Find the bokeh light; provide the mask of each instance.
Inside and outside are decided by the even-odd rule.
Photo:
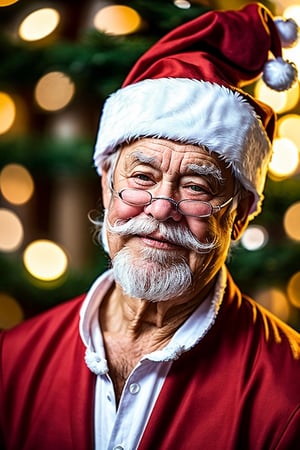
[[[287,290],[288,298],[292,305],[298,308],[300,308],[300,272],[296,272],[290,279],[288,283]]]
[[[283,219],[283,223],[286,234],[292,239],[296,241],[300,241],[300,201],[299,201],[290,206],[286,211]]]
[[[68,259],[66,254],[60,246],[49,240],[37,240],[28,245],[23,254],[23,262],[28,272],[34,277],[40,280],[49,281],[59,279],[65,272],[68,265]]]
[[[24,314],[22,309],[19,303],[11,296],[3,292],[0,292],[0,329],[9,329],[22,322],[24,318]]]
[[[290,110],[296,106],[299,100],[299,84],[295,83],[289,90],[279,92],[274,90],[270,88],[265,84],[261,78],[256,82],[254,89],[254,94],[255,98],[264,102],[271,106],[276,112],[281,114]]]
[[[264,307],[271,312],[276,316],[285,322],[287,322],[289,318],[290,312],[290,308],[288,300],[284,293],[280,290],[275,288],[266,289],[261,291],[257,293],[255,297],[258,303],[259,303]]]
[[[264,227],[256,225],[250,225],[246,230],[243,235],[241,239],[241,244],[242,242],[243,247],[250,251],[258,250],[259,249],[264,247],[268,241],[268,235],[267,231]]]
[[[292,175],[297,169],[299,164],[299,154],[298,150],[296,146],[291,140],[284,138],[278,138],[273,140],[273,153],[272,158],[269,165],[269,176],[274,179],[282,179]]]
[[[293,4],[291,5],[286,7],[283,12],[283,17],[287,18],[293,18],[297,23],[300,27],[300,5],[298,4]]]
[[[98,30],[105,33],[115,35],[123,35],[130,34],[138,30],[141,24],[141,18],[137,12],[132,8],[127,6],[121,5],[112,5],[101,8],[96,14],[94,18],[94,27]]]
[[[280,137],[284,137],[292,141],[297,147],[299,152],[300,150],[300,115],[296,114],[288,114],[281,117],[278,121],[277,128],[278,136]]]
[[[25,167],[21,165],[17,164],[7,164],[2,170],[0,174],[0,187],[2,194],[10,203],[19,205],[27,202],[31,197],[33,193],[34,189],[34,183],[31,175]]]
[[[290,48],[287,48],[282,50],[283,58],[286,60],[294,63],[298,69],[298,80],[300,80],[299,67],[300,69],[300,45],[298,41],[297,45]]]
[[[40,107],[48,111],[55,111],[59,110],[63,108],[69,104],[73,97],[75,92],[75,88],[74,84],[70,78],[64,73],[55,71],[47,74],[42,77],[37,84],[35,90],[35,97],[36,101]]]
[[[60,16],[59,12],[55,9],[51,8],[42,8],[35,11],[30,14],[24,19],[20,25],[19,30],[19,35],[23,40],[28,41],[36,41],[44,38],[52,33],[57,27],[60,21]]]
[[[175,6],[181,9],[189,9],[191,7],[191,3],[189,1],[185,0],[174,0],[174,2],[173,2]]]
[[[10,252],[14,251],[18,249],[22,243],[24,234],[23,227],[21,222],[17,215],[13,212],[5,208],[0,208],[0,251],[5,252]]]
[[[0,135],[6,133],[12,126],[14,122],[16,115],[16,109],[15,104],[13,100],[8,94],[4,92],[0,92]]]
[[[18,0],[0,0],[0,7],[10,6],[11,5],[18,2]]]

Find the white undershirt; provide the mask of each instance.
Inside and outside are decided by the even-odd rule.
[[[113,385],[109,375],[101,331],[98,319],[98,312],[99,306],[107,291],[113,283],[112,271],[107,271],[97,279],[90,289],[82,306],[80,314],[80,335],[86,347],[85,361],[90,370],[97,375],[95,395],[95,450],[135,450],[137,447],[157,398],[173,361],[179,358],[181,354],[189,350],[199,342],[212,326],[217,315],[224,293],[226,282],[226,272],[224,267],[220,272],[215,289],[174,334],[170,342],[162,349],[144,356],[132,371],[127,380],[117,409]]]

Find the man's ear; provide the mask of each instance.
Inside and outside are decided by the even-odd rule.
[[[249,192],[248,195],[247,195],[240,200],[237,207],[237,211],[235,219],[233,225],[232,230],[232,234],[231,236],[232,240],[237,240],[240,238],[247,227],[249,222],[249,211],[251,207],[251,205],[253,201],[253,194]]]
[[[111,197],[111,192],[109,180],[109,174],[107,170],[103,168],[102,171],[101,181],[102,193],[102,201],[104,209],[107,209],[109,205]]]

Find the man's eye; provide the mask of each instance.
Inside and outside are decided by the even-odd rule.
[[[131,183],[134,184],[141,186],[152,186],[155,182],[152,176],[144,173],[139,173],[131,175],[130,180]]]
[[[202,186],[198,185],[191,185],[187,186],[188,189],[196,193],[201,193],[208,194],[210,193],[208,189]]]
[[[134,175],[134,179],[135,178],[139,180],[146,181],[151,181],[151,179],[148,175],[144,174],[138,174]]]

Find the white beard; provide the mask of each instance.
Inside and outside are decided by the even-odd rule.
[[[153,302],[165,301],[183,294],[192,284],[192,273],[187,263],[183,257],[177,256],[170,252],[164,252],[154,249],[145,249],[138,258],[134,258],[129,248],[126,247],[117,254],[113,260],[113,271],[116,282],[120,285],[125,293],[131,297],[140,298]]]
[[[164,251],[156,249],[144,248],[138,257],[134,257],[130,249],[126,246],[116,254],[112,261],[112,267],[115,280],[122,288],[125,293],[131,297],[140,298],[153,302],[165,301],[179,296],[191,288],[193,280],[193,275],[186,259],[183,255],[178,255],[173,251]],[[159,222],[152,218],[133,218],[124,222],[118,222],[113,225],[110,224],[107,217],[107,211],[105,211],[104,223],[101,232],[102,244],[108,250],[107,232],[118,235],[127,236],[137,234],[150,234],[158,229],[162,235],[171,242],[201,254],[208,253],[219,245],[216,237],[209,242],[203,243],[197,240],[187,228],[180,228],[177,224],[169,225]]]

